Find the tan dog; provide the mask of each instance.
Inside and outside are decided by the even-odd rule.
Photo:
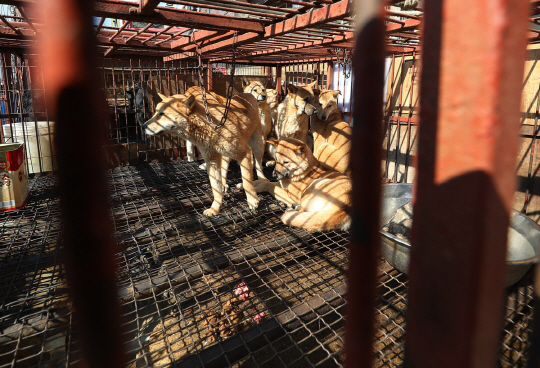
[[[300,209],[288,210],[282,215],[281,219],[285,224],[313,231],[321,231],[337,229],[348,230],[351,224],[350,216],[352,183],[350,178],[334,170],[325,168],[315,158],[306,144],[296,139],[286,138],[281,140],[268,142],[276,147],[276,166],[273,174],[279,179],[279,183],[264,181],[255,181],[256,192],[268,191],[277,199],[284,202],[290,207]]]
[[[205,216],[214,216],[218,214],[221,207],[228,165],[231,159],[239,161],[242,173],[243,187],[246,191],[249,208],[253,210],[258,206],[259,200],[253,186],[253,167],[252,156],[255,155],[258,178],[264,178],[262,167],[263,144],[261,128],[256,99],[250,94],[240,94],[232,98],[226,122],[221,128],[217,130],[207,122],[200,87],[190,87],[185,95],[175,95],[171,97],[160,95],[163,100],[156,107],[155,115],[144,124],[143,128],[148,135],[154,135],[162,133],[171,133],[191,142],[199,148],[206,163],[214,199],[210,208],[204,211]],[[218,99],[212,94],[208,93],[207,98],[209,111],[215,123],[219,123],[224,110],[223,98]]]
[[[352,129],[348,123],[344,120],[343,115],[339,108],[337,98],[341,92],[337,90],[323,90],[319,92],[315,91],[316,96],[318,99],[318,113],[311,118],[311,128],[314,138],[314,149],[313,153],[316,159],[328,167],[345,174],[350,175],[349,163],[351,147]]]
[[[276,120],[277,120],[278,106],[280,102],[279,99],[278,91],[274,89],[266,89],[267,99],[266,99],[271,115],[272,119],[272,123],[275,124]]]
[[[291,84],[287,85],[288,95],[278,107],[278,113],[275,128],[276,135],[278,139],[289,138],[294,138],[306,143],[308,142],[309,116],[315,115],[318,111],[314,104],[315,97],[313,89],[316,85],[316,81],[308,85],[301,85],[295,86]]]
[[[250,82],[245,78],[242,79],[244,93],[249,93],[253,95],[256,99],[259,105],[259,114],[262,126],[262,135],[265,142],[272,129],[272,119],[269,107],[267,103],[267,92],[262,82],[258,81],[252,81]]]

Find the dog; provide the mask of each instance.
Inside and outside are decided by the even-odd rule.
[[[209,217],[215,216],[219,213],[222,203],[227,171],[230,160],[234,159],[240,162],[243,186],[246,192],[247,200],[250,209],[255,210],[258,206],[259,200],[253,185],[253,156],[257,157],[255,161],[258,178],[266,181],[262,168],[263,145],[261,127],[256,99],[250,94],[242,93],[232,98],[227,119],[222,127],[217,130],[207,122],[200,86],[193,86],[183,95],[174,95],[170,97],[159,94],[162,100],[156,107],[156,111],[153,117],[147,121],[143,127],[147,135],[154,135],[166,133],[178,135],[183,139],[188,140],[198,147],[207,165],[207,169],[213,194],[213,202],[210,208],[205,210],[203,214]],[[214,122],[218,123],[224,111],[224,98],[216,98],[212,93],[206,93],[207,105]]]
[[[313,155],[307,144],[297,139],[289,138],[267,142],[276,148],[276,164],[273,175],[278,179],[279,183],[264,181],[255,181],[255,188],[257,192],[268,191],[277,199],[285,203],[290,209],[283,214],[281,219],[284,224],[305,229],[311,231],[324,231],[337,229],[348,230],[351,225],[350,211],[352,202],[351,196],[352,182],[349,177],[341,173],[323,166]]]
[[[278,105],[280,104],[279,98],[278,91],[274,89],[266,89],[266,101],[269,108],[272,120],[272,125],[275,125],[275,123],[277,119]],[[272,135],[272,131],[275,130],[273,128],[270,134],[271,135]]]
[[[323,90],[319,91],[315,91],[318,107],[318,113],[311,118],[311,128],[314,138],[314,157],[327,167],[335,170],[350,176],[350,171],[349,164],[351,147],[352,129],[350,125],[344,120],[343,115],[339,108],[337,99],[341,92],[337,90]]]
[[[318,111],[314,104],[315,97],[313,89],[316,85],[316,82],[306,85],[299,85],[295,86],[291,84],[287,85],[288,94],[279,106],[275,128],[276,135],[278,139],[289,138],[293,138],[298,139],[304,143],[308,143],[309,117],[315,115]]]
[[[187,161],[191,162],[195,161],[195,150],[194,152],[195,147],[191,141],[187,140],[184,142],[186,143],[186,147]],[[207,93],[214,97],[215,98],[221,103],[225,104],[227,99],[223,97],[214,92],[208,91]],[[204,170],[206,170],[206,163],[202,163],[204,164],[199,165],[199,169]]]
[[[259,105],[259,112],[262,128],[262,135],[265,142],[272,129],[272,118],[269,107],[267,103],[267,91],[265,87],[262,82],[258,81],[252,81],[250,82],[245,78],[242,79],[243,89],[244,93],[249,93],[253,95],[257,100]]]

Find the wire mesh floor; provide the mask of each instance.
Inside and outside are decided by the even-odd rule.
[[[230,189],[218,218],[209,220],[201,214],[211,203],[211,190],[206,172],[198,169],[199,163],[172,162],[164,164],[143,164],[110,170],[111,205],[115,234],[123,250],[117,254],[119,296],[123,310],[122,322],[126,332],[130,367],[180,366],[185,367],[341,367],[344,361],[343,344],[348,234],[343,232],[312,233],[283,225],[279,219],[284,207],[268,194],[261,194],[261,204],[256,212],[249,212],[243,191],[234,188],[241,178],[238,168],[232,166],[228,181]],[[79,347],[71,332],[73,320],[57,243],[61,227],[59,216],[59,194],[55,176],[44,176],[31,179],[31,196],[23,210],[0,214],[0,367],[65,367],[77,363]],[[380,297],[376,316],[377,332],[374,347],[375,367],[399,367],[403,364],[407,282],[406,277],[381,260],[379,280]],[[509,292],[506,321],[501,347],[501,367],[523,367],[532,321],[532,286],[526,282]]]

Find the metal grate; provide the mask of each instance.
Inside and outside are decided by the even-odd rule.
[[[122,248],[117,254],[119,297],[121,301],[130,367],[174,366],[173,361],[184,367],[337,367],[343,364],[345,274],[347,266],[347,232],[311,233],[283,225],[279,217],[284,208],[270,195],[262,194],[258,212],[249,212],[243,192],[234,187],[240,180],[238,165],[231,168],[228,181],[230,189],[218,218],[206,219],[201,212],[211,204],[211,192],[206,172],[197,168],[200,163],[170,162],[121,167],[110,171],[111,207],[116,235]],[[77,363],[78,347],[71,330],[74,323],[57,245],[60,230],[58,188],[54,175],[31,178],[31,196],[23,211],[0,213],[0,367],[64,367]],[[375,367],[398,367],[402,365],[407,293],[407,277],[382,261],[379,270],[380,297],[376,313],[377,331],[374,345]],[[523,367],[532,317],[532,286],[526,282],[510,291],[501,349],[501,365],[505,367]]]

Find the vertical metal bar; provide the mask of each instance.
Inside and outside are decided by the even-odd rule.
[[[120,166],[122,165],[121,158],[121,142],[120,129],[118,115],[118,110],[117,89],[115,75],[115,66],[114,61],[111,61],[112,71],[112,77],[114,96],[114,108],[115,124],[115,128],[117,140],[116,143],[118,151],[119,164]]]
[[[14,142],[13,123],[13,119],[11,111],[11,102],[9,84],[10,86],[10,79],[8,75],[6,61],[6,53],[2,53],[2,64],[4,83],[6,94],[6,107],[8,114],[9,123],[11,136],[11,141]]]
[[[27,161],[26,163],[28,171],[26,172],[30,173],[30,170],[29,170],[31,162],[30,150],[30,146],[28,142],[28,134],[26,131],[25,123],[25,119],[23,113],[23,106],[22,93],[23,95],[22,81],[20,77],[19,65],[17,64],[18,57],[15,57],[15,67],[12,63],[12,68],[15,68],[15,87],[18,92],[19,111],[20,119],[21,129],[23,136],[23,140],[25,144],[25,149],[27,153]],[[39,159],[39,152],[38,157]],[[32,167],[33,170],[33,164]]]
[[[173,158],[178,157],[178,151],[177,146],[179,143],[179,137],[177,136],[171,136],[171,146],[169,149],[170,154],[172,159]],[[171,64],[167,63],[163,65],[165,67],[166,64],[167,68],[167,79],[168,95],[171,96],[173,95],[171,84],[171,75],[170,66],[172,63],[171,61]]]
[[[213,91],[213,87],[212,72],[212,64],[213,63],[209,62],[207,64],[207,90],[209,91]]]
[[[390,152],[391,148],[392,128],[392,119],[391,119],[393,112],[391,108],[391,102],[394,91],[394,85],[395,77],[394,79],[395,67],[395,56],[393,53],[392,56],[391,67],[389,77],[391,78],[390,85],[391,83],[389,94],[388,92],[389,99],[387,112],[388,118],[388,122],[387,126],[388,132],[387,142],[386,157],[386,163],[385,167],[386,173],[386,178],[389,179]]]
[[[79,362],[83,366],[108,368],[125,367],[124,347],[121,322],[115,280],[116,273],[114,255],[117,251],[111,235],[112,229],[103,154],[104,134],[102,121],[104,116],[103,107],[104,98],[99,89],[95,63],[92,24],[90,15],[94,5],[92,1],[78,0],[51,0],[35,3],[36,13],[41,11],[45,13],[35,52],[42,55],[44,83],[48,98],[48,108],[56,120],[55,141],[58,155],[63,231],[63,247],[68,284],[73,297],[74,310],[78,323],[73,325],[86,362]],[[68,38],[64,33],[65,29],[73,31]],[[60,23],[63,30],[57,29]]]
[[[539,85],[537,95],[534,125],[533,133],[531,139],[531,145],[528,169],[527,182],[524,204],[521,212],[526,213],[530,202],[532,198],[531,193],[534,187],[534,182],[532,178],[532,172],[533,164],[535,156],[535,147],[537,138],[538,130],[538,120],[540,113],[540,83]]]
[[[154,90],[153,73],[152,63],[150,62],[148,63],[149,67],[149,82],[151,89],[151,95],[155,97],[156,94]],[[157,138],[154,136],[150,138],[154,146],[154,157],[157,157],[158,153],[157,144]],[[152,105],[151,112],[152,114],[154,111],[155,107],[156,106]],[[148,161],[148,156],[147,159]]]
[[[131,77],[133,93],[134,105],[134,111],[135,109],[134,118],[135,123],[136,149],[137,163],[139,163],[140,154],[139,151],[139,130],[140,128],[138,122],[137,116],[138,110],[136,101],[135,80],[132,58],[131,59],[130,57],[129,62]],[[130,143],[128,138],[128,151],[130,151],[129,146]],[[142,89],[142,82],[140,86]],[[144,101],[143,99],[143,103],[144,105]]]
[[[131,162],[131,158],[129,146],[129,133],[128,135],[129,129],[128,117],[129,103],[126,107],[126,91],[125,72],[124,74],[125,68],[124,61],[119,62],[121,66],[122,80],[122,91],[123,95],[124,107],[125,126],[126,128],[125,133],[128,162]],[[118,143],[121,145],[121,142]]]
[[[157,75],[158,84],[159,92],[163,94],[163,89],[162,87],[163,81],[161,73],[161,68],[156,59],[155,65],[156,63]],[[167,147],[166,148],[165,134],[160,137],[157,138],[160,139],[162,143],[162,147],[159,154],[163,160],[164,158],[165,160]]]
[[[28,74],[28,86],[31,95],[31,99],[33,106],[34,123],[36,138],[36,142],[38,154],[38,161],[39,165],[40,173],[44,173],[44,161],[42,157],[42,153],[40,139],[39,129],[37,119],[36,110],[37,106],[30,77],[30,75],[28,55],[26,61],[23,61],[23,56],[20,56],[21,66],[24,69],[26,63],[28,70],[27,76]]]
[[[400,87],[399,93],[398,112],[398,116],[396,136],[396,147],[394,167],[394,172],[393,179],[395,183],[398,183],[399,159],[400,149],[401,121],[403,105],[403,88],[404,78],[403,78],[405,63],[405,52],[401,56],[401,60],[400,67],[399,71],[400,75],[399,83]]]
[[[279,64],[277,65],[276,66],[276,89],[278,92],[278,99],[281,99],[282,92],[281,89],[282,73],[282,69],[280,64]]]
[[[142,66],[141,59],[139,59],[139,65],[140,77],[143,95],[143,115],[146,119],[147,114],[146,107],[146,103],[148,96],[146,96],[147,84],[145,80],[144,72]],[[145,142],[145,159],[147,162],[148,158],[148,153],[147,149],[148,149]],[[142,132],[143,136],[144,138],[144,132],[143,134]]]
[[[183,87],[184,89],[182,93],[185,94],[188,88],[187,86],[187,82],[188,76],[187,78],[188,68],[188,64],[186,61],[186,66],[184,67],[183,74]]]
[[[180,94],[179,81],[179,70],[181,70],[181,61],[178,61],[178,66],[175,70],[175,94]],[[173,66],[174,68],[174,63]]]
[[[473,2],[465,0],[434,0],[425,2],[422,60],[421,105],[419,131],[417,188],[414,212],[409,285],[408,327],[406,343],[406,367],[470,368],[495,367],[504,310],[504,289],[507,230],[515,187],[515,159],[518,149],[520,124],[519,111],[525,59],[529,1],[497,0]]]
[[[50,127],[51,122],[49,118],[49,113],[47,107],[47,98],[45,93],[45,89],[42,71],[40,67],[36,66],[37,71],[41,77],[41,84],[43,95],[43,101],[45,108],[45,116],[47,124],[47,133],[50,137],[49,142],[49,147],[51,154],[51,159],[52,173],[55,174],[56,172],[56,160],[54,147],[53,142],[53,137],[54,132],[51,131],[51,125]],[[42,57],[38,56],[38,65],[41,64],[41,58]],[[31,72],[29,75],[31,76]],[[32,86],[32,81],[31,84]]]
[[[413,103],[414,85],[415,67],[415,63],[416,51],[413,51],[412,60],[411,73],[411,77],[409,99],[409,112],[407,122],[407,144],[405,156],[405,165],[404,182],[406,183],[408,182],[409,156],[410,156],[409,152],[411,148],[411,120],[413,113]]]
[[[347,326],[345,340],[345,368],[372,368],[374,323],[378,254],[380,244],[379,227],[380,201],[381,186],[380,182],[382,134],[384,76],[385,57],[384,53],[385,25],[383,12],[384,1],[366,1],[371,4],[371,12],[367,9],[360,9],[356,19],[361,31],[357,32],[356,55],[353,62],[356,77],[354,81],[354,122],[352,138],[351,163],[353,186],[352,198],[353,202],[352,214],[353,218],[347,276],[348,281],[347,310]]]

